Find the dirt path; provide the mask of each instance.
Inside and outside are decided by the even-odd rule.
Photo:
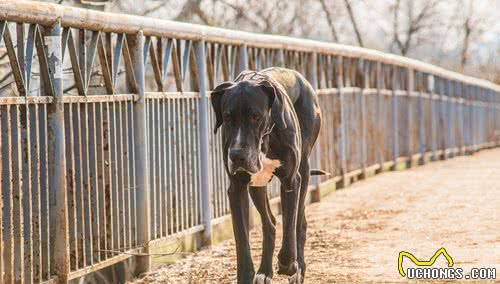
[[[397,272],[397,260],[399,252],[403,250],[413,253],[418,259],[429,259],[438,248],[445,247],[457,265],[467,271],[472,267],[495,267],[500,274],[500,150],[490,150],[478,153],[473,156],[460,157],[447,161],[434,163],[406,171],[384,173],[353,185],[348,189],[338,191],[306,209],[309,225],[306,253],[307,270],[306,283],[379,283],[400,282],[404,280]],[[175,264],[158,267],[154,272],[137,282],[144,283],[235,283],[235,260],[234,240],[215,245],[212,249],[191,254]],[[259,228],[252,231],[252,249],[256,268],[260,260],[261,233]],[[286,278],[276,275],[272,283],[288,283]],[[281,241],[281,230],[278,230],[275,258]],[[438,260],[438,264],[445,264],[444,258]]]

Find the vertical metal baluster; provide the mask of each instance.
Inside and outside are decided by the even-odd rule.
[[[307,79],[311,84],[316,93],[318,89],[317,70],[318,72],[317,59],[317,53],[310,53],[308,57],[307,64],[307,69],[306,76],[307,74]],[[311,168],[321,169],[321,153],[322,149],[318,138],[318,140],[311,152]],[[320,177],[312,177],[310,183],[315,185],[315,190],[311,192],[311,196],[310,198],[311,202],[319,202],[321,198],[321,194],[319,185],[320,183]],[[330,116],[328,114],[326,117]]]
[[[128,152],[130,157],[129,160],[129,172],[130,186],[131,208],[137,208],[137,185],[136,172],[135,143],[135,128],[134,109],[135,101],[131,101],[127,107],[127,112],[128,128],[130,131],[128,134]],[[138,228],[137,223],[138,219],[136,210],[132,210],[130,211],[132,238],[132,246],[135,246],[139,244],[138,239]]]
[[[74,137],[72,123],[73,119],[72,108],[72,104],[64,104],[64,114],[66,142],[66,153],[67,179],[66,184],[68,191],[68,216],[70,221],[68,223],[70,250],[70,270],[72,271],[77,270],[79,254],[77,240],[78,240],[77,229],[78,220],[75,218],[77,217],[76,210],[76,193],[74,173],[75,166],[73,153],[74,147]]]
[[[128,110],[128,105],[133,103],[133,96],[130,100],[123,103],[123,120],[124,134],[122,139],[125,140],[123,148],[124,164],[123,174],[125,175],[124,186],[124,190],[126,190],[126,197],[127,201],[126,206],[127,210],[126,213],[127,235],[127,243],[129,247],[134,247],[133,241],[132,212],[136,208],[132,206],[132,199],[133,185],[131,182],[131,173],[130,169],[131,161],[131,157],[129,141],[130,134],[129,130],[130,128]]]
[[[170,234],[173,234],[176,230],[176,217],[175,194],[174,190],[175,182],[175,170],[174,166],[175,162],[175,154],[173,151],[173,146],[175,142],[173,135],[172,126],[172,107],[173,103],[171,98],[166,98],[167,118],[167,134],[168,144],[167,142],[168,150],[167,154],[168,162],[168,178],[169,176],[168,185],[168,193],[170,208],[169,216],[170,228]]]
[[[107,165],[109,169],[111,176],[111,184],[110,188],[114,193],[114,214],[113,218],[114,226],[114,248],[120,251],[123,247],[122,242],[122,231],[121,216],[122,212],[121,207],[121,189],[118,185],[118,174],[117,170],[118,164],[118,143],[117,138],[116,115],[116,102],[110,102],[106,104],[107,108],[108,126],[108,132],[110,144],[109,145],[110,158]]]
[[[33,199],[32,203],[33,209],[32,230],[33,234],[33,277],[34,282],[42,282],[42,251],[41,247],[42,243],[41,230],[41,220],[43,217],[41,214],[41,187],[40,158],[40,145],[41,147],[39,129],[39,108],[38,104],[34,104],[30,116],[30,124],[34,129],[34,133],[31,134],[31,144],[34,148],[31,154],[31,158],[33,170],[32,179],[32,193]],[[0,275],[0,282],[3,278]],[[0,244],[2,239],[0,235]],[[1,154],[1,148],[0,150],[0,156]],[[3,161],[1,157],[0,161]],[[0,176],[2,176],[1,171]],[[0,270],[0,274],[2,274]]]
[[[193,212],[191,203],[192,199],[192,182],[191,161],[190,142],[189,138],[190,128],[190,124],[188,111],[189,107],[189,97],[185,97],[183,100],[183,107],[182,114],[184,118],[183,128],[184,130],[184,153],[185,169],[186,191],[186,199],[187,229],[193,226],[192,212]]]
[[[32,160],[31,153],[32,149],[30,135],[31,137],[30,110],[30,106],[28,102],[28,98],[26,98],[26,103],[19,106],[20,118],[19,124],[21,125],[20,140],[21,144],[19,146],[22,152],[22,157],[20,163],[22,160],[22,172],[23,176],[22,183],[23,200],[22,198],[23,221],[24,225],[22,229],[24,236],[24,281],[28,283],[33,282],[34,276],[33,265],[34,267],[34,257],[33,252],[34,240],[34,236],[32,228],[33,214],[33,209],[32,204],[33,198],[32,189],[33,191],[32,182],[32,172],[31,168],[32,164]]]
[[[101,103],[86,103],[87,111],[90,109],[91,113],[87,113],[87,117],[89,121],[88,126],[88,133],[87,137],[89,140],[89,178],[90,184],[89,188],[90,208],[89,208],[94,216],[92,229],[94,233],[93,244],[95,256],[94,257],[94,262],[99,262],[102,260],[106,259],[106,251],[108,248],[107,235],[107,218],[105,202],[104,185],[104,170],[102,166],[104,160],[101,148],[102,150],[102,128],[101,124],[102,110]]]
[[[89,252],[86,243],[87,238],[86,229],[86,223],[90,221],[85,217],[84,210],[85,199],[83,183],[83,176],[82,171],[83,167],[82,148],[81,119],[81,111],[80,103],[75,103],[70,105],[73,110],[73,115],[77,117],[67,123],[71,123],[74,130],[74,136],[75,152],[74,161],[77,163],[74,167],[75,172],[74,172],[76,184],[75,186],[77,193],[77,210],[78,230],[78,235],[77,233],[81,254],[81,267],[85,267],[87,264],[87,259]]]
[[[146,97],[147,128],[148,138],[147,136],[148,146],[149,169],[150,181],[150,194],[151,206],[150,210],[151,218],[151,237],[156,236],[156,227],[157,221],[156,214],[157,206],[156,199],[157,201],[156,180],[156,170],[155,163],[156,165],[155,150],[155,132],[156,128],[154,124],[155,119],[154,100]]]
[[[3,148],[4,144],[3,137],[4,137],[3,128],[3,123],[6,119],[3,113],[3,106],[0,106],[0,178],[1,176],[0,185],[0,283],[4,283],[5,279],[4,266],[4,238],[3,234],[4,226],[4,213],[3,215],[4,207],[4,192],[5,188],[4,183],[4,166],[8,164],[4,162]],[[2,31],[0,30],[0,41],[1,39],[1,35]],[[5,23],[0,23],[1,26]]]
[[[154,118],[155,136],[153,136],[154,140],[155,150],[154,148],[155,157],[156,161],[154,165],[155,169],[155,174],[156,192],[156,196],[154,201],[156,202],[156,210],[155,212],[156,216],[155,220],[156,226],[156,232],[155,237],[157,238],[161,237],[161,230],[162,216],[161,212],[162,208],[161,197],[161,178],[162,180],[161,171],[161,143],[160,138],[161,132],[160,115],[161,115],[159,107],[160,99],[156,99],[152,100],[153,104],[154,112]]]
[[[176,166],[176,180],[177,178],[176,187],[176,194],[177,202],[176,200],[177,208],[177,212],[176,212],[179,216],[178,230],[180,231],[184,230],[185,219],[184,218],[184,194],[183,179],[184,173],[183,169],[182,152],[182,140],[181,136],[182,132],[181,112],[180,105],[182,102],[180,97],[177,97],[174,102],[174,116],[175,126],[174,124],[175,132],[175,148],[177,165]]]
[[[50,208],[49,183],[49,169],[48,165],[49,161],[48,144],[48,107],[45,103],[43,106],[43,127],[39,136],[43,138],[40,147],[44,151],[42,156],[43,158],[43,162],[41,162],[41,181],[43,193],[41,199],[42,206],[41,209],[43,218],[42,219],[42,239],[43,261],[42,268],[43,266],[43,279],[49,279],[53,264],[51,257],[51,246],[52,240],[50,236],[51,209]]]
[[[5,267],[4,272],[5,273],[4,278],[5,283],[14,283],[14,259],[15,255],[14,232],[13,202],[14,197],[13,186],[13,174],[12,161],[13,157],[12,148],[12,128],[11,105],[7,105],[1,110],[2,116],[1,124],[2,136],[2,185],[3,207],[6,216],[3,219],[3,231],[4,236],[2,250],[4,258],[4,263]]]
[[[194,168],[194,172],[193,174],[195,178],[195,201],[194,203],[196,215],[195,216],[195,225],[199,225],[201,221],[200,214],[200,209],[201,201],[200,199],[201,195],[199,181],[199,141],[197,135],[199,127],[199,122],[197,117],[198,113],[196,108],[199,98],[197,97],[192,99],[192,103],[191,108],[192,106],[191,118],[193,123],[192,136],[192,142],[194,150],[195,155],[193,155]]]
[[[163,204],[162,208],[163,216],[163,223],[162,225],[163,229],[162,233],[162,237],[167,237],[169,230],[169,223],[168,219],[170,215],[169,212],[170,205],[168,195],[169,189],[168,184],[168,180],[170,177],[168,173],[168,169],[169,157],[167,156],[169,144],[168,133],[167,129],[168,127],[167,120],[166,101],[165,97],[160,98],[161,106],[161,111],[162,115],[161,120],[161,129],[162,137],[161,135],[162,155],[162,167],[163,171],[162,174],[163,178],[161,187],[163,196],[162,200]]]
[[[115,107],[114,112],[114,118],[116,123],[115,127],[116,135],[116,154],[117,152],[116,160],[114,164],[116,168],[117,176],[117,187],[119,194],[120,216],[121,225],[120,230],[120,234],[121,248],[126,251],[130,246],[127,240],[127,237],[129,232],[129,228],[127,225],[127,217],[126,219],[127,212],[131,209],[127,205],[127,196],[126,192],[128,192],[124,181],[126,178],[124,170],[124,162],[123,158],[125,154],[123,148],[123,141],[124,137],[123,132],[125,128],[123,124],[122,117],[122,106],[125,102],[120,101],[112,103]]]
[[[157,201],[158,207],[157,230],[157,238],[162,238],[164,230],[163,223],[164,216],[163,212],[166,205],[163,201],[164,201],[164,193],[163,180],[165,177],[162,173],[164,161],[162,155],[162,150],[164,145],[162,142],[162,126],[163,122],[162,118],[161,97],[155,100],[156,113],[156,117],[157,117],[155,126],[157,130],[156,142],[157,146],[156,150],[157,156],[157,166],[156,164],[157,172],[157,186],[158,190]]]
[[[210,168],[213,169],[212,175],[213,177],[211,185],[213,189],[213,199],[212,210],[213,218],[219,217],[218,209],[219,210],[225,205],[220,203],[219,193],[221,185],[217,184],[220,182],[218,171],[219,171],[219,167],[216,162],[218,158],[217,152],[220,148],[217,142],[217,135],[209,135],[209,143],[210,147],[209,150],[210,164]],[[210,132],[213,128],[213,114],[209,113],[207,117],[207,124]],[[219,201],[219,206],[217,205]]]
[[[187,130],[186,109],[186,98],[182,97],[179,100],[180,105],[179,106],[180,126],[180,136],[181,156],[182,174],[181,178],[182,182],[182,191],[183,193],[181,201],[184,207],[183,210],[183,229],[185,230],[189,228],[189,201],[188,203],[189,195],[188,197],[189,189],[189,180],[188,165],[189,159],[188,159],[186,135]]]
[[[172,98],[170,105],[171,128],[172,134],[171,133],[172,141],[171,145],[172,157],[172,178],[173,176],[172,186],[173,200],[175,205],[173,209],[174,209],[175,220],[174,225],[175,232],[179,232],[181,224],[181,220],[180,215],[181,211],[179,201],[179,172],[180,168],[179,163],[178,138],[178,134],[177,119],[178,121],[177,102],[178,98]]]

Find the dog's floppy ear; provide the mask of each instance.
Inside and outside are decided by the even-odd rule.
[[[212,91],[211,96],[211,102],[216,118],[216,122],[214,128],[214,133],[217,133],[218,128],[222,125],[223,121],[221,106],[221,100],[225,90],[233,85],[233,83],[228,81],[229,82],[224,82],[219,85]]]
[[[268,96],[270,101],[271,112],[271,116],[275,124],[281,129],[286,129],[287,125],[285,117],[285,114],[287,110],[287,106],[285,100],[286,93],[281,86],[277,86],[277,84],[268,80],[263,80],[260,84],[263,89]]]

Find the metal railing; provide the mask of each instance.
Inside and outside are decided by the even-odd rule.
[[[308,40],[248,33],[147,18],[98,12],[44,3],[5,0],[0,3],[0,49],[7,53],[8,67],[0,73],[12,72],[12,82],[0,87],[0,171],[2,176],[0,206],[0,283],[57,281],[65,282],[129,258],[134,253],[149,253],[151,241],[161,242],[184,233],[202,232],[204,245],[210,245],[213,220],[229,215],[229,207],[225,192],[228,183],[222,162],[220,136],[212,134],[214,119],[209,103],[210,91],[220,82],[234,78],[241,70],[280,66],[296,69],[307,77],[317,90],[324,117],[320,138],[311,158],[314,167],[328,170],[333,175],[312,182],[319,185],[336,182],[345,187],[353,178],[366,176],[367,172],[397,166],[401,161],[411,165],[499,145],[500,138],[500,86],[410,59],[366,49]],[[137,256],[138,272],[150,269],[150,256]],[[279,196],[279,189],[275,182],[268,191],[272,198]]]

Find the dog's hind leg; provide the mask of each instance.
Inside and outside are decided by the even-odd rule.
[[[237,284],[249,284],[253,283],[254,274],[255,274],[250,250],[249,239],[249,210],[248,206],[249,202],[248,195],[248,183],[243,183],[232,177],[228,191],[233,227],[233,229],[236,242],[237,258]]]
[[[261,263],[254,280],[254,284],[270,284],[273,276],[272,260],[275,246],[276,220],[271,211],[269,200],[266,190],[266,186],[261,187],[250,187],[250,195],[252,198],[254,204],[261,217],[263,235],[262,256]]]
[[[307,157],[302,159],[300,168],[299,170],[301,174],[301,186],[299,200],[297,216],[297,259],[299,266],[301,274],[301,279],[298,283],[303,283],[304,279],[306,268],[304,256],[304,249],[306,240],[307,230],[307,223],[305,213],[305,199],[307,194],[307,190],[309,183],[310,174],[309,169],[309,161]]]

